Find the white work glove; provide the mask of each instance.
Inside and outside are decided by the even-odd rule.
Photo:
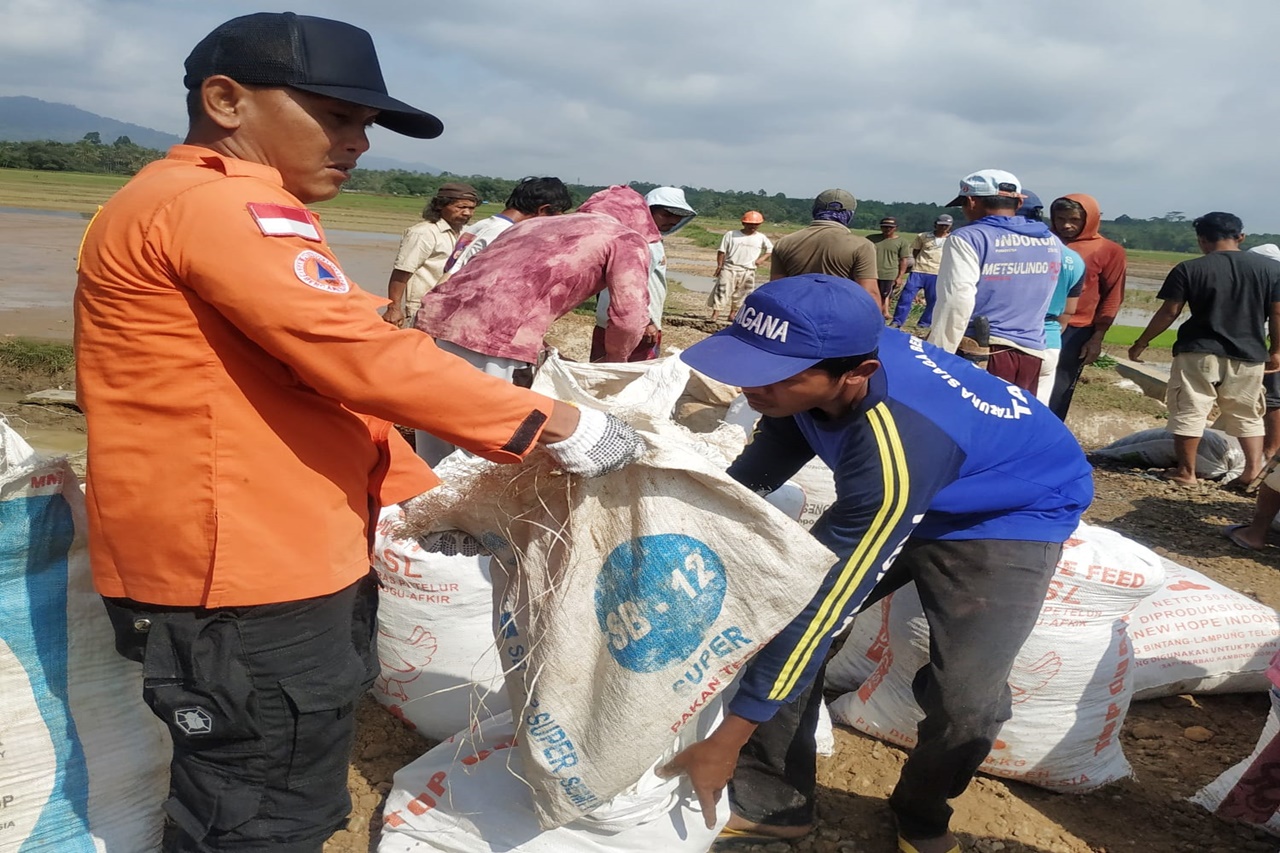
[[[567,439],[544,446],[564,471],[589,477],[595,477],[612,472],[639,459],[644,453],[644,442],[630,425],[611,415],[592,408],[580,408],[580,419],[577,428]]]

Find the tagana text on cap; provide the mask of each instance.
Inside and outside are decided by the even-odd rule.
[[[747,297],[731,325],[683,351],[679,356],[694,369],[721,382],[742,387],[758,387],[789,378],[825,359],[867,354],[876,350],[885,322],[880,308],[864,288],[849,280],[826,275],[812,274],[779,279],[762,285]]]
[[[998,196],[1021,197],[1021,184],[1017,177],[1009,172],[996,169],[985,169],[973,173],[961,180],[959,195],[944,206],[948,207],[961,206],[965,197],[993,197]]]
[[[263,12],[239,17],[221,24],[197,44],[185,62],[184,86],[194,91],[210,76],[225,75],[242,84],[289,87],[380,110],[374,122],[397,133],[416,138],[437,138],[443,131],[443,123],[435,116],[389,96],[371,37],[367,31],[343,22],[286,12],[276,13]]]

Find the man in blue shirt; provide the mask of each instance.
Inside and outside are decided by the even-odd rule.
[[[1080,255],[1063,243],[1061,263],[1056,285],[1049,303],[1044,322],[1045,346],[1042,356],[1038,383],[1035,394],[1038,399],[1047,406],[1055,383],[1056,372],[1062,348],[1062,324],[1074,314],[1083,286],[1085,263]],[[1022,206],[1017,210],[1017,215],[1031,222],[1043,222],[1044,207],[1037,194],[1024,189]]]
[[[853,613],[914,580],[931,630],[930,663],[916,676],[915,693],[924,711],[918,741],[889,802],[898,824],[900,851],[946,853],[961,849],[949,829],[950,799],[962,793],[1011,712],[1008,672],[1035,621],[1061,551],[1093,496],[1091,469],[1071,432],[1027,392],[910,335],[886,328],[874,299],[851,281],[817,274],[772,281],[749,296],[731,326],[686,350],[681,357],[702,373],[742,388],[749,403],[762,417],[751,441],[728,473],[761,494],[774,490],[817,454],[835,473],[837,500],[812,530],[838,557],[814,600],[745,667],[724,721],[707,739],[684,750],[665,769],[689,774],[707,815],[730,779],[731,830],[794,839],[813,828],[814,741],[823,663],[832,640]]]

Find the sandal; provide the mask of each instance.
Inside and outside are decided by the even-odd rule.
[[[910,841],[900,835],[898,837],[898,849],[899,853],[920,853],[920,850]],[[947,853],[962,853],[962,848],[958,840],[953,847],[948,848]]]
[[[712,845],[712,849],[730,849],[739,845],[757,845],[797,841],[803,836],[788,838],[754,830],[735,829],[726,826],[718,834]]]
[[[1220,486],[1222,489],[1237,494],[1244,496],[1252,496],[1256,494],[1257,489],[1253,487],[1253,480],[1245,481],[1244,478],[1238,477]]]
[[[1221,535],[1237,547],[1253,552],[1258,552],[1264,549],[1255,547],[1239,538],[1238,534],[1240,530],[1244,529],[1249,525],[1241,524],[1232,524],[1221,528]]]

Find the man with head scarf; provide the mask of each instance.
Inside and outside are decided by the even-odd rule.
[[[856,282],[875,298],[878,305],[882,303],[877,277],[876,250],[870,241],[849,231],[857,206],[855,197],[846,190],[836,188],[823,191],[815,198],[810,225],[778,240],[774,248],[770,280],[812,273],[842,277]]]
[[[410,326],[423,296],[437,285],[443,276],[446,263],[454,249],[462,228],[466,226],[480,201],[477,191],[468,184],[457,182],[443,183],[422,211],[423,221],[405,230],[388,284],[388,297],[391,303],[384,315],[387,322],[402,327]]]

